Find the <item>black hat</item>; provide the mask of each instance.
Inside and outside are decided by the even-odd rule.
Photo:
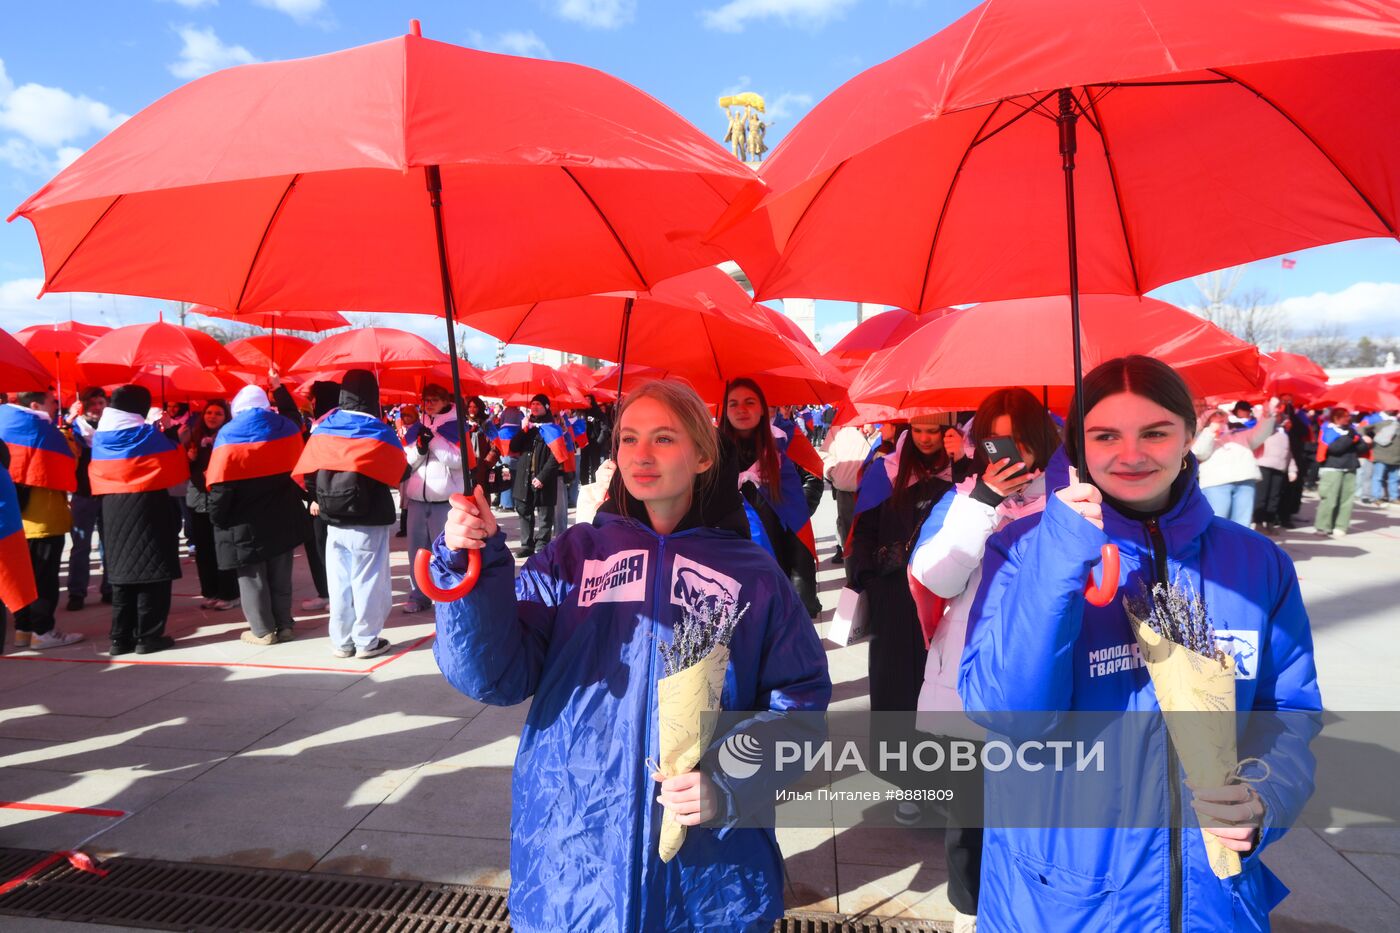
[[[539,393],[531,397],[531,402],[537,402],[547,409],[550,409],[550,402],[548,396],[542,393]]]
[[[375,376],[366,369],[353,369],[346,372],[340,385],[339,398],[339,407],[348,411],[355,411],[376,416],[380,415],[379,404],[379,388]]]

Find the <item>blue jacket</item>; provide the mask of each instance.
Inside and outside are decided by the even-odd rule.
[[[1216,518],[1197,485],[1194,460],[1178,481],[1176,503],[1152,527],[1105,506],[1102,532],[1049,493],[1044,513],[1017,521],[990,539],[960,672],[959,690],[969,716],[992,728],[1007,721],[980,711],[1154,711],[1159,709],[1147,670],[1141,665],[1121,598],[1101,609],[1087,605],[1081,592],[1105,542],[1114,542],[1121,553],[1120,594],[1137,592],[1139,581],[1155,581],[1154,539],[1172,580],[1184,577],[1203,597],[1221,646],[1236,654],[1238,711],[1321,710],[1309,623],[1291,559],[1268,539],[1236,523]],[[1281,738],[1261,736],[1247,726],[1238,737],[1240,758],[1258,755],[1272,767],[1272,778],[1255,785],[1268,809],[1257,843],[1236,878],[1219,881],[1210,869],[1187,788],[1169,778],[1169,753],[1161,727],[1143,735],[1135,768],[1150,779],[1119,788],[1123,808],[1160,816],[1154,826],[1167,828],[1172,810],[1182,813],[1182,829],[997,828],[998,784],[990,779],[979,914],[984,930],[1172,930],[1173,877],[1180,877],[1181,931],[1268,930],[1268,914],[1288,890],[1260,861],[1259,855],[1297,817],[1312,789],[1314,759],[1307,748],[1315,716],[1299,715],[1304,727]],[[1067,463],[1061,450],[1046,471],[1050,491],[1066,486]],[[1053,786],[1067,800],[1074,777],[1068,774]]]
[[[831,690],[824,649],[790,583],[761,548],[733,532],[700,526],[661,537],[639,521],[602,512],[593,524],[574,526],[529,560],[517,577],[502,533],[487,541],[481,578],[472,593],[455,603],[437,605],[436,659],[447,680],[466,695],[489,704],[512,705],[534,697],[517,752],[512,789],[511,920],[521,931],[736,931],[769,929],[783,911],[783,863],[773,830],[736,827],[773,807],[775,787],[766,772],[751,780],[733,781],[714,765],[721,734],[700,764],[721,793],[721,827],[690,829],[678,856],[663,865],[657,854],[662,807],[646,760],[658,757],[656,698],[663,665],[656,644],[670,641],[683,604],[701,604],[727,590],[746,611],[734,633],[722,701],[725,711],[760,711],[734,728],[752,733],[778,710],[826,710]],[[433,572],[440,586],[458,582],[465,562],[437,539]]]

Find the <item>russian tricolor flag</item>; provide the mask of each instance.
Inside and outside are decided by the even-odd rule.
[[[8,473],[0,472],[0,602],[12,612],[24,607],[38,599],[32,564],[24,532],[16,489]]]
[[[168,489],[190,479],[189,462],[183,451],[153,425],[142,425],[115,429],[99,429],[92,436],[92,459],[89,466],[89,477],[93,495],[145,492]]]
[[[53,424],[37,412],[14,405],[0,406],[0,437],[9,446],[11,458],[9,474],[15,484],[71,492],[77,489],[76,460],[66,438]]]
[[[337,409],[326,416],[315,426],[292,473],[297,478],[321,469],[360,473],[392,487],[400,485],[406,466],[406,458],[397,433],[388,425],[376,418]]]
[[[427,426],[420,422],[411,425],[404,433],[402,439],[402,446],[406,450],[414,446],[425,428],[454,446],[461,450],[459,423],[456,418],[452,417],[434,426]],[[475,468],[477,460],[474,449],[468,444],[465,453],[465,468],[469,470]]]
[[[587,435],[587,423],[585,418],[580,417],[573,420],[571,427],[573,439],[576,449],[581,451],[588,446],[589,442]]]
[[[520,432],[520,426],[511,424],[501,424],[496,428],[493,442],[502,456],[510,456],[510,443]]]
[[[541,439],[545,442],[560,464],[563,472],[575,472],[575,467],[573,451],[568,436],[558,425],[552,422],[546,422],[538,426]]]
[[[205,476],[207,485],[291,473],[296,466],[304,447],[300,427],[290,419],[272,410],[255,408],[241,411],[218,432]]]

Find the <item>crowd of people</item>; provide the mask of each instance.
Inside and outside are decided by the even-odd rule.
[[[436,659],[450,683],[481,702],[510,705],[534,697],[513,783],[512,916],[526,929],[576,929],[627,911],[645,927],[765,928],[782,910],[782,861],[771,830],[739,827],[773,800],[716,769],[711,756],[679,777],[646,774],[658,667],[649,659],[680,613],[717,600],[748,607],[732,639],[722,705],[733,711],[825,710],[832,689],[816,628],[818,551],[810,520],[828,486],[836,505],[838,544],[828,559],[868,605],[870,709],[908,716],[911,726],[982,742],[991,710],[1154,709],[1146,676],[1086,677],[1082,659],[1128,632],[1122,604],[1086,605],[1083,584],[1106,542],[1119,547],[1125,580],[1189,581],[1267,657],[1238,689],[1240,706],[1320,710],[1308,625],[1291,562],[1270,538],[1295,527],[1305,488],[1318,488],[1317,534],[1347,534],[1354,502],[1400,502],[1400,425],[1394,412],[1307,411],[1288,397],[1222,407],[1192,398],[1174,371],[1151,358],[1129,357],[1104,363],[1085,378],[1085,437],[1022,388],[993,391],[975,412],[922,414],[877,425],[840,424],[831,406],[770,407],[759,379],[734,379],[712,409],[681,381],[649,382],[618,403],[554,414],[549,397],[536,395],[524,409],[467,398],[460,418],[447,389],[427,384],[418,403],[385,409],[374,374],[360,369],[310,387],[305,409],[280,381],[194,406],[154,408],[147,388],[87,389],[64,416],[52,393],[25,393],[0,410],[0,433],[18,491],[40,600],[15,612],[15,647],[39,650],[80,640],[54,623],[64,536],[71,538],[67,608],[84,607],[95,537],[102,568],[99,595],[112,605],[110,655],[164,651],[182,530],[195,558],[204,610],[244,612],[243,641],[269,646],[294,639],[292,552],[304,547],[317,593],[302,610],[329,609],[330,648],[336,658],[376,658],[392,648],[383,632],[393,604],[388,558],[396,524],[410,549],[431,549],[439,588],[461,580],[469,549],[483,550],[481,578],[469,596],[437,606]],[[1170,912],[1163,890],[1193,889],[1193,911],[1227,927],[1238,909],[1259,920],[1284,893],[1258,860],[1247,861],[1237,904],[1211,874],[1199,837],[1166,831],[1011,829],[988,823],[981,774],[962,777],[955,807],[900,800],[893,813],[900,824],[944,826],[950,894],[961,929],[1012,929],[1031,916],[1058,930],[1051,878],[1099,878],[1083,896],[1087,919],[1106,892]],[[1302,803],[1274,784],[1193,788],[1191,807],[1226,824],[1211,830],[1230,850],[1254,854],[1278,836]],[[646,841],[664,810],[683,824],[723,827],[722,833],[693,835],[672,864],[658,861]],[[1171,849],[1171,877],[1128,868]],[[496,516],[515,511],[521,540],[512,554]],[[433,604],[414,579],[402,612],[419,613]],[[648,895],[639,901],[624,872],[637,872]],[[1026,883],[1025,864],[1040,866],[1041,888]],[[584,889],[557,881],[590,876]]]

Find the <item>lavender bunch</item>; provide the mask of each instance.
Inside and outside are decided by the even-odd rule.
[[[1184,583],[1179,581],[1166,585],[1157,582],[1150,590],[1140,580],[1138,596],[1125,596],[1124,604],[1129,614],[1166,639],[1205,657],[1223,662],[1225,656],[1216,643],[1214,626],[1206,610],[1203,599],[1195,592],[1188,581]]]
[[[681,621],[674,627],[673,640],[670,644],[659,643],[658,647],[662,656],[666,676],[671,676],[696,664],[717,647],[727,647],[738,623],[749,607],[748,603],[736,612],[733,599],[706,600],[702,605],[687,604],[683,606]]]

